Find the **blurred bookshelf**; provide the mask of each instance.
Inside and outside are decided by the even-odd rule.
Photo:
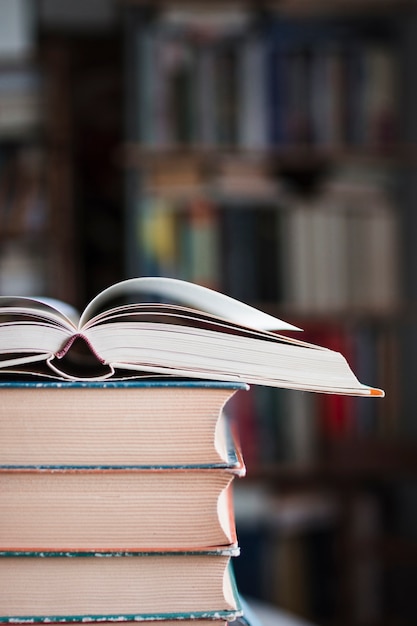
[[[287,0],[254,4],[225,2],[124,1],[126,141],[118,156],[126,178],[126,265],[128,275],[157,274],[174,276],[213,287],[301,326],[304,338],[343,352],[360,378],[385,388],[387,396],[381,403],[280,390],[256,389],[238,399],[232,409],[238,417],[249,477],[236,493],[242,550],[237,577],[242,590],[323,625],[372,626],[415,624],[417,608],[409,581],[417,578],[416,535],[412,528],[417,518],[417,431],[414,417],[417,331],[414,240],[416,185],[416,96],[412,81],[417,23],[415,3],[372,0],[363,2]]]
[[[74,257],[72,244],[71,215],[72,207],[67,206],[72,182],[65,174],[68,154],[56,149],[63,136],[56,133],[61,120],[65,119],[67,103],[61,89],[65,82],[65,66],[50,49],[39,47],[37,16],[33,3],[23,0],[18,0],[14,3],[4,2],[0,8],[1,29],[0,62],[0,288],[2,295],[46,295],[70,299],[74,299],[74,273],[68,260]]]

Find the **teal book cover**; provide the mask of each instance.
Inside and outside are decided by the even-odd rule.
[[[0,596],[0,622],[6,623],[117,622],[137,621],[207,619],[231,621],[243,614],[230,560],[236,551],[224,550],[216,551],[161,553],[112,553],[98,556],[92,553],[74,554],[31,553],[27,554],[3,553],[0,559],[0,580],[2,592]]]

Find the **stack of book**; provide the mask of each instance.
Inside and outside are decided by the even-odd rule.
[[[1,382],[0,460],[1,470],[0,506],[1,510],[0,613],[2,622],[51,622],[161,620],[166,626],[176,620],[194,619],[203,624],[237,619],[241,611],[229,561],[238,553],[231,489],[234,478],[246,470],[223,407],[231,396],[246,385],[179,381],[156,382]]]
[[[225,415],[225,406],[238,389],[241,394],[249,383],[350,395],[383,396],[383,392],[360,383],[340,353],[277,334],[268,329],[294,330],[293,326],[207,288],[174,280],[148,277],[115,284],[93,299],[76,322],[71,309],[55,302],[17,297],[0,297],[0,369],[2,373],[0,419],[0,623],[159,621],[165,626],[192,620],[196,626],[221,625],[239,618],[242,612],[232,573],[231,558],[239,553],[231,493],[234,479],[246,472],[233,424]],[[136,302],[145,291],[164,301]]]

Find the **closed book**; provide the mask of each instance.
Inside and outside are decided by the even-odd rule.
[[[222,271],[224,290],[233,297],[244,302],[255,301],[257,293],[257,279],[259,272],[255,252],[257,243],[256,236],[256,213],[247,207],[232,205],[224,209],[222,217],[223,253]]]
[[[238,117],[238,143],[244,149],[250,150],[265,149],[268,144],[268,134],[266,114],[268,104],[267,97],[267,47],[264,36],[249,34],[242,41],[239,57],[237,74],[238,78],[237,83],[239,102],[237,109]]]
[[[92,382],[0,382],[2,401],[0,405],[0,467],[33,466],[54,468],[64,466],[113,468],[121,465],[125,467],[187,465],[228,467],[240,463],[229,443],[227,420],[224,410],[230,398],[239,390],[248,389],[246,384],[208,381],[158,381]]]
[[[193,282],[206,287],[217,287],[221,273],[221,269],[219,265],[220,251],[220,232],[218,212],[215,206],[205,198],[197,197],[189,201],[184,209],[181,232],[182,238],[182,251],[180,255],[180,263],[182,270],[182,275],[189,277]]]
[[[83,470],[66,467],[55,469],[25,468],[0,470],[0,508],[2,512],[0,523],[0,550],[68,551],[93,550],[97,552],[112,550],[178,550],[203,549],[221,546],[237,545],[232,496],[232,484],[235,476],[244,474],[245,468],[237,447],[231,466],[225,469],[181,466],[174,468],[133,467],[104,470],[100,468]],[[234,459],[237,455],[241,459],[238,464]]]
[[[160,619],[235,619],[241,612],[230,563],[233,552],[229,550],[202,552],[166,554],[142,553],[126,553],[99,555],[92,553],[29,553],[25,554],[3,553],[0,557],[0,622],[78,622],[133,621]]]

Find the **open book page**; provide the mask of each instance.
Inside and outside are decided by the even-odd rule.
[[[62,315],[69,320],[75,325],[78,325],[80,314],[73,306],[67,303],[57,299],[48,297],[44,297],[40,298],[37,298],[37,301],[47,305],[57,310]]]
[[[312,344],[268,330],[261,329],[243,325],[215,315],[172,304],[152,303],[139,303],[118,306],[101,312],[87,321],[80,329],[84,336],[88,336],[88,332],[92,327],[107,325],[109,336],[111,341],[112,328],[111,324],[126,323],[132,322],[146,324],[172,324],[172,329],[178,326],[178,331],[183,331],[187,326],[203,331],[211,331],[246,337],[262,339],[270,341],[308,347],[312,349],[326,350],[326,348]],[[130,325],[130,329],[133,334],[134,330]]]
[[[225,295],[202,286],[176,279],[161,277],[139,277],[120,282],[104,290],[91,301],[82,314],[79,327],[82,328],[95,314],[99,310],[106,308],[106,303],[116,298],[127,297],[136,294],[153,294],[163,299],[167,299],[217,316],[241,325],[256,329],[275,330],[299,330],[298,328],[290,324]]]
[[[66,303],[55,299],[43,298],[39,298],[0,296],[0,323],[2,323],[4,318],[12,317],[15,321],[16,316],[23,316],[31,317],[35,320],[53,322],[66,327],[72,332],[76,331],[79,316],[74,308]]]

